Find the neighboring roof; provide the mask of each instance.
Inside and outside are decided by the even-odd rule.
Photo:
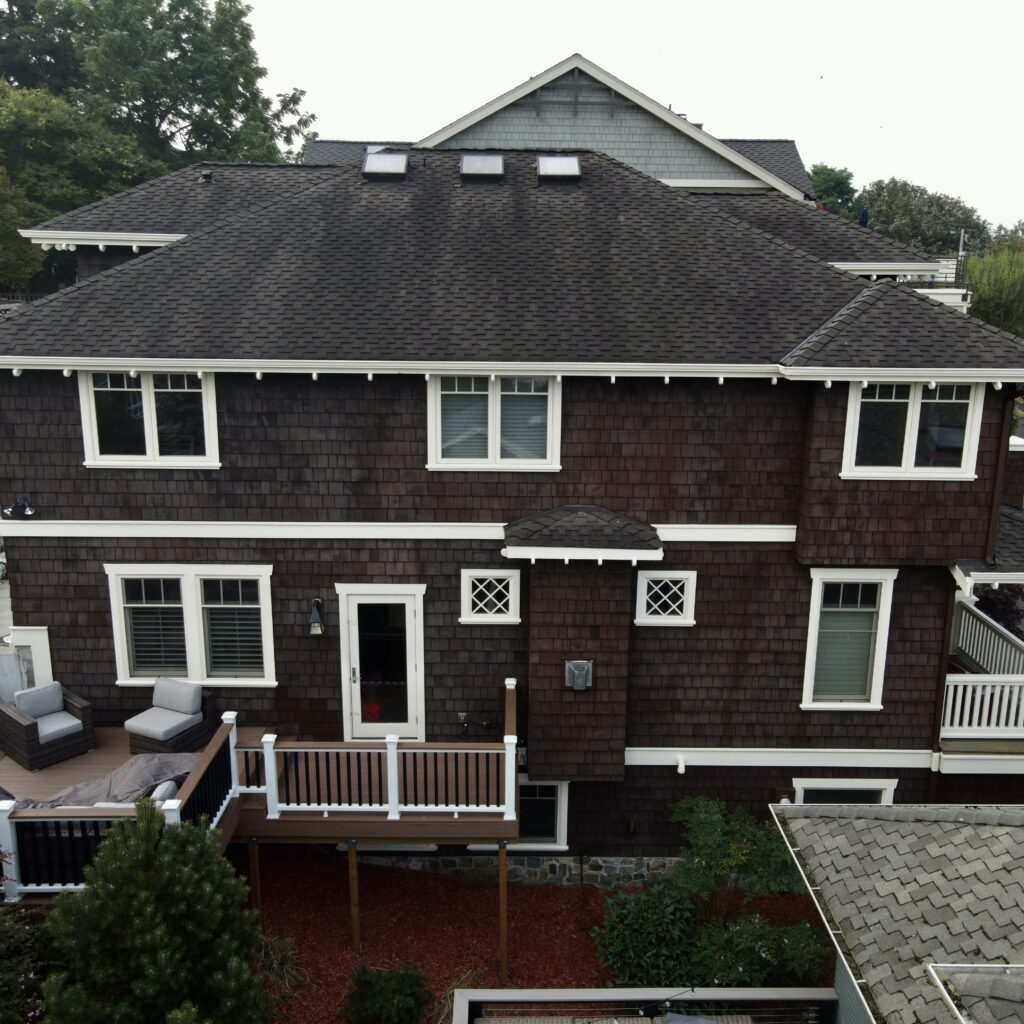
[[[966,1021],[972,1024],[1019,1024],[1024,1016],[1024,966],[1009,966],[995,967],[986,965],[961,967],[953,966],[936,970],[936,974]]]
[[[837,934],[842,953],[874,1010],[877,1021],[887,1024],[956,1024],[957,1019],[926,970],[926,964],[1002,964],[1020,961],[1024,938],[1024,807],[911,806],[789,806],[773,808],[797,858]],[[1001,1006],[991,1001],[990,1007],[998,1014]]]
[[[172,172],[109,197],[45,221],[35,228],[64,231],[191,234],[251,207],[286,198],[336,175],[337,171],[331,168],[286,164],[273,165],[200,163]],[[203,172],[211,172],[209,180],[204,179]]]
[[[301,161],[302,165],[326,165],[330,166],[356,164],[361,166],[368,146],[378,146],[393,149],[407,149],[413,145],[408,142],[377,142],[316,139],[306,143],[302,153]]]
[[[808,197],[814,198],[814,188],[794,140],[760,139],[720,139],[726,145],[747,157],[803,192]]]
[[[660,550],[662,545],[656,530],[653,526],[616,513],[600,506],[586,505],[566,505],[510,523],[505,527],[505,540],[507,544],[522,547],[590,548],[636,550]]]
[[[681,373],[694,366],[769,372],[789,353],[792,367],[1024,367],[1024,342],[890,284],[887,296],[847,324],[835,314],[867,291],[863,281],[598,153],[583,153],[581,180],[538,183],[534,153],[510,152],[502,182],[460,183],[458,151],[411,152],[408,175],[397,181],[365,181],[358,167],[273,169],[276,175],[325,175],[319,182],[285,196],[270,188],[268,201],[15,312],[0,324],[0,365],[96,365],[96,360],[243,364],[308,362],[325,371],[333,364],[446,363],[529,365],[539,369],[567,366],[664,366]]]
[[[697,125],[654,100],[577,53],[515,87],[416,143],[418,147],[433,148],[497,112],[572,71],[579,70],[661,120],[682,134],[700,143],[708,149],[794,199],[802,199],[803,192],[769,169],[705,132]]]
[[[1000,508],[999,521],[994,552],[995,562],[994,566],[988,567],[989,571],[1024,572],[1024,510],[1005,505]]]
[[[896,365],[907,368],[1006,368],[1019,365],[1024,347],[1024,341],[983,321],[959,313],[891,280],[880,280],[872,283],[804,340],[782,360],[782,365],[792,367],[864,368]],[[957,337],[970,344],[968,350],[957,350]]]
[[[757,192],[730,193],[726,192],[692,192],[695,199],[741,219],[806,251],[827,262],[901,263],[914,262],[933,262],[929,257],[872,229],[861,227],[834,214],[819,210],[805,203],[795,202],[778,193],[761,190]]]

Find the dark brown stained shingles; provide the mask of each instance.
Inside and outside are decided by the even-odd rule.
[[[508,524],[504,530],[507,544],[524,547],[600,548],[607,549],[661,549],[661,543],[656,530],[650,525],[593,505],[568,505],[548,510]]]

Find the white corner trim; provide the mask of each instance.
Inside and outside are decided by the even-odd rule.
[[[28,647],[31,653],[34,685],[39,686],[53,681],[51,653],[47,626],[30,627],[26,626],[12,626],[11,633],[13,647],[21,646]]]
[[[507,558],[514,559],[574,561],[628,561],[635,564],[639,561],[661,561],[665,555],[663,549],[585,548],[559,548],[555,547],[509,546],[501,549],[501,555]]]
[[[579,54],[574,54],[547,70],[508,91],[414,144],[418,148],[433,148],[498,111],[550,83],[568,71],[578,69],[629,100],[657,118],[753,176],[794,199],[804,200],[804,193],[691,123],[604,70]]]
[[[893,803],[895,790],[900,780],[892,778],[828,777],[829,778],[799,777],[792,780],[795,793],[794,803],[800,805],[804,804],[804,794],[806,789],[837,790],[870,790],[881,791],[881,805],[889,805]]]
[[[717,747],[626,747],[625,767],[654,766],[677,768],[681,756],[687,768],[697,766],[702,767],[883,768],[932,769],[932,750],[870,748]]]
[[[139,247],[160,247],[185,239],[185,234],[137,232],[64,231],[41,228],[19,229],[19,235],[35,244],[45,245],[60,248],[72,245]]]
[[[662,542],[720,542],[743,543],[792,543],[796,541],[797,525],[725,524],[653,524]]]

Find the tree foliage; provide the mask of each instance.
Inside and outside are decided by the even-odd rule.
[[[1024,337],[1024,248],[1013,248],[1008,246],[988,255],[970,258],[967,265],[967,283],[973,294],[970,310],[971,314],[1007,331]]]
[[[853,184],[853,174],[849,169],[832,167],[823,163],[815,163],[810,169],[810,179],[819,202],[823,204],[829,212],[835,213],[847,219],[855,219],[858,212],[855,206],[856,189]]]
[[[1015,252],[1024,252],[1024,218],[1009,227],[1001,224],[994,231],[988,253],[997,253],[1006,251]]]
[[[18,234],[18,228],[28,226],[32,221],[29,202],[24,192],[12,183],[6,171],[0,166],[0,289],[17,292],[26,289],[34,275],[42,268],[44,257],[42,251]]]
[[[416,968],[408,965],[390,970],[375,970],[360,964],[352,974],[352,987],[341,1009],[341,1014],[349,1024],[416,1024],[421,1021],[433,997],[427,988],[425,976]]]
[[[0,904],[0,1024],[19,1024],[42,1019],[43,1007],[41,989],[42,979],[51,966],[48,946],[39,920],[26,908],[8,904]]]
[[[81,62],[76,51],[71,11],[65,0],[0,0],[0,74],[4,80],[17,87],[44,89],[57,96],[63,96],[71,90],[83,87]]]
[[[168,1024],[258,1024],[267,1020],[267,1000],[260,981],[250,968],[260,938],[254,912],[245,909],[247,887],[220,853],[214,833],[191,824],[164,829],[162,817],[150,800],[139,802],[136,819],[124,820],[114,826],[85,872],[86,889],[79,893],[61,894],[45,923],[61,968],[43,983],[49,1024],[147,1024],[156,1020]]]

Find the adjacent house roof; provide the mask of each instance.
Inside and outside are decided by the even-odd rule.
[[[540,513],[508,524],[505,528],[505,543],[519,547],[537,547],[659,550],[662,546],[656,529],[652,526],[599,506],[587,505],[568,505]]]
[[[359,168],[272,168],[265,178],[308,183],[283,195],[273,187],[257,189],[250,209],[21,310],[0,323],[0,365],[103,365],[101,361],[246,367],[275,362],[317,368],[448,363],[529,365],[538,369],[651,366],[682,373],[697,368],[769,372],[790,352],[789,365],[806,371],[823,366],[1024,368],[1024,342],[890,285],[885,301],[865,301],[843,320],[836,314],[872,288],[804,252],[599,153],[583,153],[580,180],[539,181],[533,152],[510,152],[500,182],[462,182],[459,151],[411,152],[408,173],[400,180],[365,180]],[[193,172],[178,183],[153,183],[155,193],[182,198],[206,188]],[[220,185],[236,179],[225,169]]]
[[[957,1018],[926,968],[928,964],[978,965],[1020,962],[1024,938],[1024,807],[900,806],[775,806],[775,813],[831,927],[838,929],[837,942],[879,1024],[957,1024]],[[992,1016],[974,1019],[1019,1020],[1024,982],[1006,975],[1002,987],[972,985],[973,998]]]
[[[392,149],[407,149],[413,145],[408,142],[376,142],[316,139],[306,143],[302,153],[302,165],[337,165],[362,164],[368,146],[377,146]]]
[[[795,187],[809,197],[815,197],[814,189],[794,140],[762,139],[722,139],[721,141],[731,148],[747,157]]]

